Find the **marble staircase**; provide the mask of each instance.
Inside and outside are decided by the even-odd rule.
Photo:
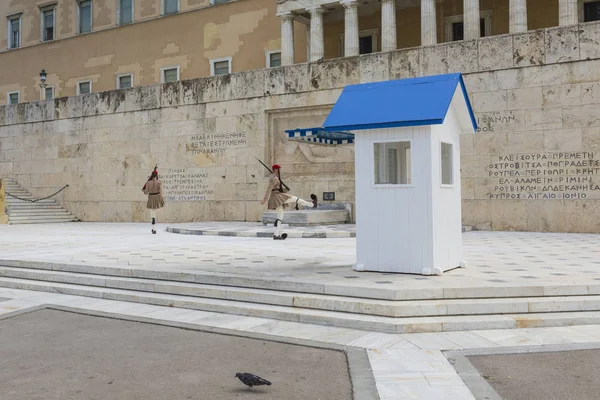
[[[0,287],[40,291],[207,311],[392,333],[430,332],[579,325],[600,324],[600,284],[532,287],[450,288],[439,291],[405,290],[401,288],[362,290],[350,287],[330,285],[315,285],[223,274],[167,272],[115,267],[105,267],[20,261],[0,261]]]
[[[53,199],[42,200],[37,202],[31,202],[17,199],[7,195],[6,198],[6,206],[8,217],[8,223],[13,225],[18,224],[55,223],[60,223],[78,221],[76,217],[66,210]],[[6,185],[6,192],[25,199],[34,199],[33,195],[21,186],[12,178],[5,179]]]

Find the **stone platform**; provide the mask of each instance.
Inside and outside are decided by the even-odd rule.
[[[256,222],[201,222],[199,223],[189,223],[168,225],[166,229],[169,233],[211,236],[221,236],[270,238],[273,236],[274,228],[272,224],[266,225]],[[342,224],[307,226],[292,226],[289,224],[282,224],[282,232],[287,233],[289,238],[352,238],[356,236],[356,228],[354,224]],[[305,212],[311,214],[319,211]],[[296,213],[300,213],[304,211],[296,211]]]
[[[600,267],[597,235],[555,234],[505,232],[470,232],[464,234],[464,253],[470,268],[450,271],[440,277],[352,271],[351,266],[355,261],[355,238],[346,238],[289,240],[282,242],[249,237],[235,239],[222,236],[173,235],[161,230],[158,235],[150,235],[149,224],[81,224],[40,225],[30,229],[14,226],[0,227],[0,287],[32,290],[108,299],[347,328],[396,333],[499,329],[600,323]]]
[[[351,223],[352,208],[350,203],[332,203],[330,204],[319,204],[317,208],[307,208],[296,210],[292,209],[285,212],[284,218],[284,222],[290,226],[312,226],[335,225]],[[277,217],[275,211],[270,210],[262,214],[261,221],[264,225],[273,225]]]

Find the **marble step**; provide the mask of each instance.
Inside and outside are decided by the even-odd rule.
[[[20,210],[11,209],[10,212],[11,215],[25,216],[42,215],[53,215],[72,216],[68,211],[63,209],[59,207],[55,209],[47,209],[43,208],[39,209],[35,208]]]
[[[290,226],[303,226],[326,225],[336,225],[350,222],[350,213],[346,210],[331,210],[307,209],[293,210],[289,211],[286,211],[284,222]],[[273,225],[276,219],[276,211],[267,211],[262,214],[261,221],[264,225]]]
[[[43,218],[35,219],[19,220],[13,221],[9,219],[9,224],[11,225],[28,224],[38,224],[55,223],[59,223],[76,222],[78,221],[76,217],[69,217],[71,218],[55,219],[47,219]]]
[[[295,293],[339,296],[364,299],[391,300],[420,300],[504,298],[577,296],[600,295],[600,283],[576,284],[567,283],[562,284],[534,285],[470,287],[445,287],[411,288],[350,286],[336,283],[320,283],[303,281],[289,278],[269,277],[255,277],[222,273],[217,274],[202,271],[186,272],[169,271],[132,267],[116,267],[16,260],[0,260],[0,266],[48,271],[72,272],[84,275],[90,274],[108,277],[124,277],[156,280],[169,282],[190,283],[254,289],[261,289]]]
[[[600,311],[600,295],[526,298],[476,299],[411,300],[399,301],[364,299],[340,296],[292,293],[273,290],[267,290],[187,283],[168,282],[157,280],[120,277],[110,277],[99,275],[51,271],[22,268],[0,267],[0,276],[4,277],[56,283],[62,283],[148,292],[153,293],[178,295],[283,306],[302,309],[308,309],[390,317],[421,317],[459,315],[480,315],[578,311]]]
[[[10,213],[10,221],[17,221],[37,219],[55,220],[56,219],[64,219],[75,218],[67,212],[64,214],[57,214],[53,212],[48,212],[46,213],[42,213],[42,215],[34,215],[15,213]]]
[[[10,209],[13,210],[18,210],[39,209],[63,209],[61,206],[55,203],[49,204],[44,204],[25,202],[20,202],[22,203],[18,203],[11,205],[10,204]]]
[[[596,324],[600,323],[600,312],[580,312],[549,314],[462,316],[396,318],[344,313],[338,312],[313,310],[226,300],[198,298],[180,295],[170,295],[117,289],[101,288],[69,284],[42,282],[20,279],[0,277],[0,287],[48,292],[121,301],[216,312],[322,325],[391,333],[403,333],[457,331],[487,329],[499,329]]]

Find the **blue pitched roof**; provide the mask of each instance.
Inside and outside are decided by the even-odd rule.
[[[440,75],[346,86],[323,125],[325,131],[358,130],[410,126],[442,124],[449,109],[458,85],[460,85],[473,129],[477,130],[477,125],[461,73]]]

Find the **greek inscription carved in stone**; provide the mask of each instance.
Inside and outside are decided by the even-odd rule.
[[[490,195],[490,199],[573,199],[600,198],[600,186],[596,183],[600,174],[600,161],[594,152],[559,152],[551,153],[501,155],[488,166],[489,177],[498,179]]]
[[[247,147],[247,136],[245,132],[237,132],[235,133],[200,134],[191,137],[191,141],[187,146],[187,151],[191,151],[195,154],[208,154],[225,152],[228,148],[234,148]]]
[[[476,117],[477,126],[478,126],[476,133],[488,133],[495,132],[498,124],[499,126],[499,130],[502,131],[507,127],[513,124],[518,122],[516,117],[512,112],[507,113],[501,112],[496,113],[483,114]]]
[[[166,201],[194,201],[213,200],[214,194],[214,188],[211,182],[208,170],[203,168],[171,168],[160,178],[163,185],[164,195]]]

